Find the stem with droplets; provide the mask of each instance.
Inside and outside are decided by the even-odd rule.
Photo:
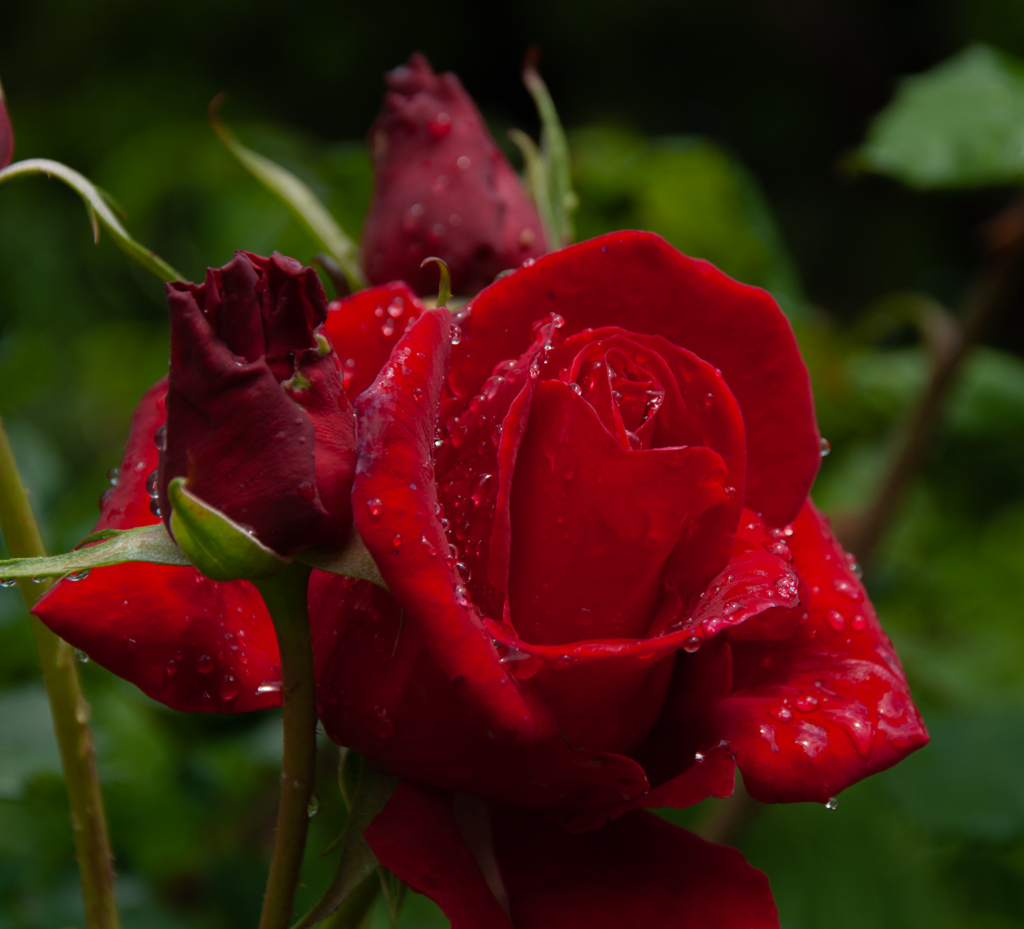
[[[118,929],[119,920],[114,892],[112,860],[102,797],[95,764],[92,735],[88,725],[89,707],[83,696],[71,647],[32,615],[30,621],[39,656],[69,801],[71,823],[79,870],[87,929]],[[26,492],[19,476],[10,443],[0,421],[0,528],[11,555],[18,557],[42,557],[46,553]],[[46,588],[21,578],[18,583],[27,608],[31,608]]]

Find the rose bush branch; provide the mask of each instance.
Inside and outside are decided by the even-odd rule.
[[[116,929],[119,921],[114,892],[112,859],[101,791],[96,769],[92,735],[88,725],[89,707],[83,696],[71,646],[52,632],[33,615],[30,622],[40,661],[69,801],[71,823],[79,868],[86,929]],[[46,552],[6,434],[0,421],[0,529],[10,552],[16,556],[34,557],[45,556]],[[38,587],[28,578],[18,581],[27,608],[31,609],[45,588]]]
[[[843,534],[844,542],[863,565],[869,564],[896,511],[905,488],[925,459],[960,371],[974,346],[988,331],[1005,307],[1014,287],[1021,275],[1021,261],[1024,256],[1024,197],[1016,201],[990,221],[985,230],[991,253],[988,265],[969,296],[959,329],[951,339],[935,340],[933,351],[934,360],[928,384],[903,429],[896,452],[873,501],[863,513],[848,520]]]

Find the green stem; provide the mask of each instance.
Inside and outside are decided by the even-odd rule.
[[[83,696],[71,647],[32,615],[30,621],[39,656],[69,800],[71,823],[78,862],[87,929],[117,929],[119,922],[114,892],[112,858],[88,720],[90,709]],[[11,555],[23,557],[40,557],[46,554],[24,487],[21,482],[7,436],[0,420],[0,527]],[[18,583],[27,608],[31,608],[46,588],[21,578]]]
[[[274,624],[279,646],[282,680],[284,735],[280,796],[275,839],[259,929],[286,929],[293,915],[294,898],[299,879],[308,825],[308,805],[313,790],[317,719],[312,648],[307,610],[307,591],[310,567],[294,562],[274,577],[253,582],[262,596]]]

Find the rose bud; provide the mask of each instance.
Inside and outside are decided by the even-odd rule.
[[[7,167],[11,162],[14,150],[14,136],[13,129],[7,109],[2,86],[0,84],[0,169]]]
[[[328,340],[319,329],[327,319],[327,299],[316,271],[276,253],[270,259],[242,252],[222,268],[208,270],[205,284],[168,283],[167,296],[171,319],[171,358],[167,397],[167,418],[158,478],[160,513],[172,529],[168,487],[174,478],[184,477],[186,491],[255,535],[262,544],[284,557],[313,545],[343,545],[352,522],[349,495],[354,466],[355,423],[350,404],[342,389],[341,366]]]
[[[386,74],[387,91],[381,112],[367,135],[374,166],[374,188],[362,235],[365,270],[373,284],[403,279],[421,294],[436,293],[436,270],[420,268],[422,260],[436,255],[448,262],[455,294],[473,294],[493,281],[496,274],[546,252],[541,220],[515,172],[493,140],[475,104],[452,72],[435,76],[427,59],[417,52],[403,65]]]

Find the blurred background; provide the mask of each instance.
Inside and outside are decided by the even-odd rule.
[[[1024,175],[1024,6],[1016,0],[691,0],[460,2],[310,2],[294,8],[259,0],[139,5],[120,0],[39,0],[2,6],[0,70],[17,136],[16,156],[57,158],[86,174],[121,203],[133,234],[191,277],[228,260],[235,249],[280,250],[308,262],[318,247],[224,150],[206,123],[206,104],[221,90],[230,94],[222,114],[243,141],[306,179],[352,236],[358,234],[371,183],[364,137],[382,96],[381,75],[417,49],[460,76],[516,165],[507,128],[538,132],[537,116],[518,75],[526,47],[539,43],[542,69],[571,138],[579,239],[616,228],[650,228],[743,281],[769,288],[791,317],[814,379],[821,428],[832,444],[813,495],[844,530],[877,498],[949,327],[979,285],[1002,273],[1005,286],[981,343],[963,365],[921,465],[885,519],[885,532],[864,578],[904,662],[934,742],[907,762],[843,793],[834,812],[813,804],[743,810],[725,836],[769,875],[785,927],[1010,927],[1024,923],[1024,292],[1010,281],[987,222],[1015,201]],[[166,369],[168,340],[161,286],[104,239],[95,247],[78,197],[56,183],[31,178],[0,188],[0,407],[51,551],[67,550],[90,530],[109,467],[118,463],[134,402]],[[276,713],[216,718],[171,713],[89,662],[79,668],[91,703],[126,927],[246,927],[257,919],[276,801],[279,725]],[[29,626],[16,590],[0,590],[0,929],[81,925],[81,907],[64,791]],[[334,864],[321,855],[345,822],[335,780],[337,750],[325,743],[300,907],[316,899]],[[413,895],[400,919],[402,929],[447,925],[431,903]],[[719,812],[706,806],[672,818],[698,826]],[[1021,235],[1012,210],[995,229],[997,239]]]

